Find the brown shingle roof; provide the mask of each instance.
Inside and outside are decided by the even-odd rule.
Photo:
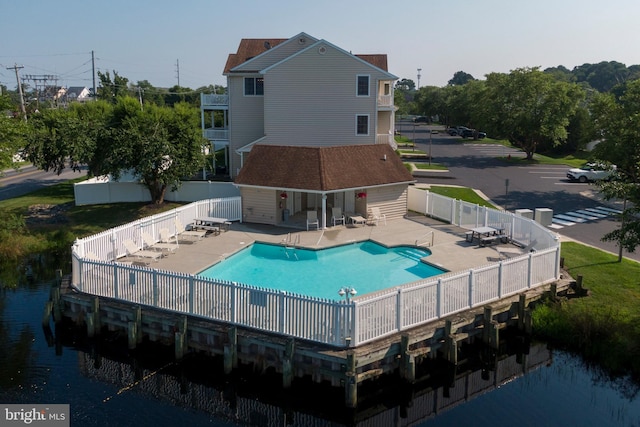
[[[227,74],[231,69],[268,50],[265,46],[266,42],[272,48],[289,39],[276,39],[270,38],[268,39],[242,39],[236,53],[229,55],[224,69],[223,74]]]
[[[381,69],[388,72],[387,65],[387,54],[356,54],[355,56]]]
[[[396,183],[413,182],[413,178],[391,147],[387,144],[322,147],[278,146],[257,144],[252,149],[235,181],[239,185],[298,189],[312,191],[330,191],[353,188],[359,188]]]

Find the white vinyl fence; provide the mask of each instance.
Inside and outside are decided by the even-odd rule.
[[[73,286],[81,292],[118,299],[130,302],[340,347],[352,347],[535,287],[555,281],[559,276],[560,246],[554,235],[535,222],[506,213],[481,208],[418,190],[409,192],[410,209],[447,220],[462,221],[471,228],[477,225],[499,225],[510,231],[510,235],[525,245],[536,240],[536,252],[462,272],[453,272],[344,301],[321,299],[231,282],[211,280],[197,276],[122,264],[114,261],[125,252],[121,242],[127,238],[138,241],[142,229],[151,233],[163,227],[170,227],[176,217],[187,223],[190,218],[201,216],[221,216],[239,220],[241,215],[240,198],[206,200],[137,221],[76,241],[72,253]]]

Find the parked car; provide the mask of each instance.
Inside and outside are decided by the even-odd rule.
[[[479,140],[487,136],[485,132],[479,132],[474,129],[471,129],[465,128],[462,132],[461,136],[464,138],[473,138],[475,134]]]
[[[598,180],[610,179],[616,168],[615,165],[608,166],[595,163],[588,163],[580,168],[572,168],[567,173],[567,178],[572,181],[578,181],[582,183]]]
[[[413,120],[414,123],[428,123],[428,121],[427,117],[423,116],[417,116],[419,117],[414,117]]]

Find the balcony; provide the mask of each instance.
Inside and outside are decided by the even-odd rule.
[[[201,107],[207,109],[228,109],[229,99],[228,95],[224,94],[201,94]]]
[[[203,130],[203,135],[207,140],[211,141],[224,142],[224,141],[228,142],[229,138],[229,129],[220,129],[208,128]]]
[[[379,93],[377,102],[378,104],[378,109],[381,110],[392,110],[394,107],[394,102],[393,95],[384,95],[380,94]]]

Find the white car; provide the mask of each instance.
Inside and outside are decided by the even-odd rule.
[[[615,165],[608,167],[594,163],[588,163],[580,168],[572,168],[567,173],[567,178],[572,181],[578,181],[582,183],[599,180],[609,179],[615,170]]]

